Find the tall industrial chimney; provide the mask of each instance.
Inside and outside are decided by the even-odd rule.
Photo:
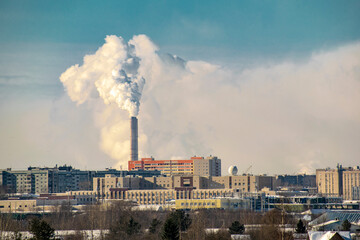
[[[135,117],[131,117],[130,121],[131,129],[131,161],[138,160],[138,119]]]

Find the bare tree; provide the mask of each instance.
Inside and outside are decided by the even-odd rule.
[[[190,240],[194,239],[201,240],[205,240],[206,235],[205,228],[205,212],[203,211],[199,211],[194,214],[192,219],[193,219],[189,229],[188,229],[185,237],[183,238],[186,239]]]

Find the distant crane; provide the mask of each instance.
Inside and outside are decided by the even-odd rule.
[[[244,175],[247,175],[250,170],[252,167],[252,165],[250,165],[246,170],[244,173]]]

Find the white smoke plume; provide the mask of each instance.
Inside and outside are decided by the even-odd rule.
[[[147,49],[140,48],[137,42],[139,38],[143,41],[150,41],[146,36],[142,35],[131,40],[126,44],[121,37],[113,36],[107,36],[105,39],[105,44],[97,50],[95,54],[85,56],[82,67],[77,64],[66,70],[60,77],[61,82],[63,83],[71,99],[81,104],[94,95],[95,88],[99,95],[104,101],[105,104],[116,103],[120,108],[128,111],[131,116],[137,116],[139,112],[139,108],[141,95],[145,82],[145,78],[138,72],[141,58],[141,53],[145,51],[153,52],[157,49],[152,45]]]
[[[138,35],[125,44],[121,38],[113,36],[106,38],[106,43],[93,55],[84,57],[84,64],[80,67],[76,65],[68,69],[61,77],[71,99],[79,103],[88,102],[89,108],[93,108],[93,121],[99,130],[100,148],[113,159],[113,166],[125,165],[130,156],[128,115],[114,104],[104,105],[102,98],[108,103],[119,101],[117,96],[121,96],[120,107],[136,114],[138,110],[141,90],[144,86],[139,117],[139,141],[140,157],[154,156],[156,159],[185,158],[195,155],[218,155],[222,160],[224,173],[229,165],[237,165],[240,172],[252,165],[253,173],[289,173],[302,172],[313,173],[315,168],[327,166],[334,167],[339,162],[346,166],[358,164],[360,133],[360,44],[356,43],[323,52],[318,52],[300,62],[291,60],[264,65],[260,63],[250,68],[240,69],[228,68],[203,61],[186,61],[172,55],[158,53],[158,49],[145,35]],[[131,65],[132,72],[127,67],[128,59],[133,59]]]

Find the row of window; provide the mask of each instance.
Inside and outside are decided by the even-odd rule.
[[[201,202],[199,203],[194,202],[196,203],[189,202],[191,203],[185,202],[187,203],[181,203],[181,206],[208,206],[212,205],[210,206],[215,206],[215,202],[214,202],[209,203],[211,202],[204,203],[206,202],[202,203]]]
[[[0,209],[2,208],[6,208],[5,207],[4,205],[0,205]],[[15,207],[21,208],[22,206],[23,205],[19,205]],[[8,205],[8,208],[11,208],[11,205]],[[25,205],[23,206],[26,208],[29,206]]]

